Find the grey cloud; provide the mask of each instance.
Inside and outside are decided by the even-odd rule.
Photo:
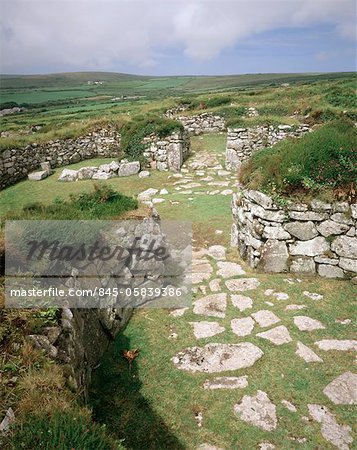
[[[332,24],[339,35],[347,39],[355,38],[355,0],[267,0],[263,1],[189,0],[142,1],[130,0],[0,0],[3,7],[0,21],[1,49],[1,70],[8,73],[23,71],[27,67],[62,66],[68,70],[79,70],[85,68],[108,70],[117,69],[120,63],[125,62],[139,67],[150,67],[159,61],[165,51],[181,49],[186,56],[194,61],[208,61],[241,40],[275,28],[324,24]]]

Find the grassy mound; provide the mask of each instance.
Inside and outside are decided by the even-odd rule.
[[[122,150],[130,160],[142,160],[142,155],[146,148],[146,145],[142,142],[145,137],[154,134],[160,138],[163,138],[177,131],[182,131],[183,127],[179,122],[163,118],[159,116],[150,116],[146,117],[142,116],[138,116],[123,126],[121,130],[121,146]]]
[[[357,179],[357,153],[356,128],[352,122],[340,119],[326,124],[314,132],[299,139],[292,139],[281,142],[269,149],[259,151],[242,167],[240,181],[249,188],[258,189],[269,193],[287,196],[297,194],[326,194],[334,196],[344,191],[346,195],[354,195]]]

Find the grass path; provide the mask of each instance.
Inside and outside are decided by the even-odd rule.
[[[335,405],[323,392],[324,388],[337,377],[353,368],[355,353],[351,351],[323,351],[314,343],[322,339],[352,339],[355,335],[355,310],[356,288],[348,282],[310,278],[297,279],[292,276],[259,274],[251,271],[240,259],[236,251],[229,248],[229,238],[231,222],[230,206],[231,196],[221,192],[235,189],[235,176],[221,172],[218,166],[223,163],[225,135],[192,138],[194,153],[180,179],[166,173],[154,173],[148,178],[133,177],[113,179],[107,183],[124,194],[135,196],[147,188],[166,188],[169,194],[160,196],[166,201],[155,205],[163,219],[191,220],[193,224],[195,249],[202,252],[194,256],[212,267],[212,278],[194,285],[193,302],[212,294],[209,284],[212,279],[220,279],[220,293],[226,295],[227,307],[222,318],[196,314],[191,307],[180,317],[174,317],[169,310],[140,310],[135,313],[127,328],[116,340],[106,354],[95,375],[92,387],[91,402],[97,420],[123,441],[123,445],[129,449],[205,449],[246,450],[263,448],[290,449],[336,449],[321,433],[321,424],[313,420],[308,410],[309,403],[324,406],[334,416],[338,427],[342,424],[354,428],[355,412],[352,405]],[[264,354],[252,367],[219,373],[194,373],[179,369],[172,361],[173,357],[188,348],[195,346],[202,347],[209,343],[235,344],[249,342],[262,350]],[[69,193],[92,189],[92,182],[58,183],[58,169],[55,175],[37,184],[25,181],[3,191],[0,198],[1,214],[35,201],[50,202],[55,196],[68,197]],[[276,407],[277,426],[270,432],[246,422],[234,414],[233,406],[241,403],[244,396],[255,396],[258,390],[265,392]],[[240,292],[230,292],[223,278],[217,272],[219,262],[205,253],[212,244],[226,247],[226,260],[239,264],[246,274],[229,279],[256,278],[260,283],[256,289]],[[231,320],[246,318],[261,310],[272,311],[281,322],[263,328],[254,319],[254,327],[250,335],[242,337],[235,334],[231,326]],[[218,376],[247,377],[248,386],[243,389],[203,389],[203,383]],[[286,326],[292,341],[278,347],[257,335],[277,326]],[[216,322],[225,329],[222,333],[207,338],[195,339],[192,322],[204,322]],[[294,323],[294,317],[303,315],[319,321],[326,328],[301,332]],[[324,362],[307,363],[296,354],[297,342],[302,342],[317,354]],[[241,311],[233,305],[232,298],[236,293],[252,298],[252,308]],[[131,373],[121,351],[140,348],[140,356],[135,359]],[[265,293],[269,289],[286,294],[290,297],[284,301]],[[304,296],[305,291],[322,295],[323,299],[317,301]],[[292,412],[282,405],[281,400],[287,400],[296,406],[296,412]],[[349,430],[338,428],[342,440],[354,433]],[[304,310],[286,310],[287,304],[305,306]],[[105,161],[97,160],[71,166],[95,165]],[[353,448],[353,444],[340,444],[340,448]],[[185,187],[192,183],[200,184],[192,189]],[[205,443],[212,447],[198,447]],[[223,182],[229,186],[214,185]],[[259,447],[264,443],[272,446]]]
[[[219,137],[211,137],[193,139],[193,146],[197,153],[188,163],[189,171],[184,177],[189,185],[192,181],[203,184],[188,195],[174,189],[186,184],[173,185],[164,202],[156,206],[163,218],[192,219],[196,250],[219,244],[227,247],[226,260],[241,264],[247,275],[232,278],[256,277],[260,283],[258,289],[234,293],[251,297],[253,307],[242,312],[232,305],[232,294],[225,285],[225,280],[217,274],[217,261],[206,254],[195,256],[207,261],[213,269],[211,280],[218,278],[221,282],[220,293],[226,294],[228,300],[224,318],[195,314],[191,308],[181,317],[173,317],[169,310],[143,310],[136,312],[124,333],[119,337],[108,352],[96,374],[93,385],[92,402],[97,419],[107,425],[131,449],[151,449],[196,449],[205,443],[213,446],[205,448],[232,450],[248,450],[257,448],[264,443],[273,445],[278,449],[331,449],[336,448],[321,435],[321,426],[309,415],[308,404],[324,405],[335,416],[338,426],[342,424],[354,427],[354,406],[332,404],[322,390],[339,375],[352,369],[355,352],[321,351],[314,342],[323,339],[353,339],[355,332],[354,323],[340,324],[345,320],[354,318],[355,287],[346,282],[309,278],[298,279],[281,275],[255,274],[240,260],[236,252],[228,248],[230,221],[230,196],[206,194],[218,190],[234,189],[235,180],[229,176],[219,177],[217,165],[222,159],[222,144]],[[195,346],[202,347],[211,342],[222,344],[249,342],[260,348],[264,353],[263,357],[249,368],[220,373],[193,373],[178,369],[172,362],[173,357],[188,348]],[[254,396],[258,390],[266,392],[271,402],[276,405],[277,427],[272,431],[265,431],[238,418],[232,408],[241,402],[244,396]],[[281,320],[275,325],[263,327],[256,323],[250,336],[239,337],[231,330],[232,319],[248,317],[260,310],[270,310]],[[203,383],[218,376],[247,376],[248,386],[244,389],[227,389],[208,390],[203,388]],[[256,335],[282,324],[287,328],[292,341],[279,347]],[[216,322],[226,330],[212,337],[195,339],[192,322],[199,323],[204,321]],[[294,323],[293,316],[304,315],[320,321],[326,328],[312,331],[300,331]],[[319,363],[307,363],[295,354],[298,342],[305,344],[324,361]],[[122,349],[139,348],[140,354],[131,373],[122,357]],[[211,294],[208,280],[194,286],[193,301]],[[213,149],[218,160],[211,162],[216,169],[209,168],[193,170],[190,164],[211,158]],[[229,186],[214,187],[199,180],[212,175],[215,181],[229,179]],[[264,293],[269,289],[289,295],[286,301]],[[324,300],[316,301],[304,296],[303,291],[321,294]],[[291,402],[298,411],[292,412],[282,405],[282,399]],[[286,311],[286,306],[291,304],[304,305],[306,309]],[[216,234],[216,230],[222,230],[223,234]]]

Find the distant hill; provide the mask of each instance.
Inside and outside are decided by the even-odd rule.
[[[282,73],[231,75],[223,76],[144,76],[120,73],[102,72],[71,72],[67,73],[63,73],[43,75],[0,75],[0,89],[19,89],[60,88],[77,87],[98,81],[101,81],[108,86],[120,86],[121,84],[128,85],[131,81],[135,85],[140,85],[140,91],[147,85],[147,90],[161,88],[170,90],[191,92],[198,91],[213,90],[268,84],[296,82],[308,82],[321,79],[334,79],[348,77],[354,74],[345,72],[339,73]]]

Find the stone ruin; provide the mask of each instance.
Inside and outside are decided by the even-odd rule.
[[[250,158],[256,151],[270,147],[280,141],[287,138],[295,138],[300,137],[311,131],[308,125],[302,124],[295,128],[289,125],[279,125],[278,127],[270,126],[258,126],[250,128],[228,128],[226,155],[226,168],[229,170],[239,170],[242,164]]]
[[[296,274],[317,275],[328,278],[351,278],[357,276],[357,204],[350,204],[342,202],[329,204],[314,200],[307,204],[298,204],[290,202],[285,209],[275,204],[272,198],[258,191],[250,190],[242,190],[233,195],[232,205],[233,221],[231,236],[232,246],[238,248],[241,255],[252,267],[265,272],[291,272]]]

